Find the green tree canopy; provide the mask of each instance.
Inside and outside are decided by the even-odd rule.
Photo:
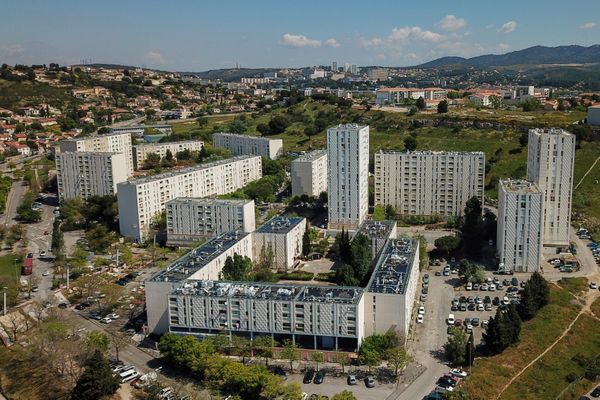
[[[84,371],[77,383],[71,394],[71,400],[104,399],[114,394],[119,387],[120,383],[117,377],[113,375],[112,371],[106,359],[100,350],[96,350],[90,358],[86,362],[84,366]]]

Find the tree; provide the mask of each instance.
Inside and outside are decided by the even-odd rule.
[[[222,272],[224,280],[242,280],[246,279],[247,275],[250,270],[252,265],[251,260],[247,257],[243,257],[235,252],[233,258],[229,255],[226,260]]]
[[[306,229],[303,235],[302,244],[302,254],[306,257],[312,251],[311,246],[311,242],[310,238],[309,231],[310,230]]]
[[[410,136],[408,136],[408,137],[404,139],[404,146],[407,151],[412,151],[416,150],[417,146],[417,141],[414,137]]]
[[[104,332],[98,331],[91,331],[87,333],[85,339],[86,343],[89,347],[95,351],[99,351],[105,354],[109,351],[110,341],[108,337]]]
[[[232,335],[232,341],[231,345],[232,353],[237,356],[242,358],[242,364],[246,365],[246,359],[252,355],[252,342],[248,339],[242,336],[236,335]]]
[[[437,113],[447,113],[448,111],[448,102],[445,100],[443,100],[439,102],[437,108]]]
[[[518,309],[520,317],[524,320],[529,320],[536,314],[538,310],[548,304],[549,300],[549,289],[547,281],[538,272],[534,272],[531,277],[526,283],[524,288],[521,292],[521,300]]]
[[[334,394],[331,400],[357,400],[356,396],[352,392],[348,390],[344,390],[344,391]]]
[[[142,168],[143,169],[155,169],[159,167],[160,167],[161,158],[159,157],[161,156],[156,153],[149,153],[143,163]]]
[[[333,361],[340,365],[343,374],[345,371],[345,367],[349,362],[348,354],[344,352],[335,352],[333,355]]]
[[[54,255],[56,259],[62,259],[64,252],[64,238],[63,233],[61,229],[61,223],[59,218],[55,218],[53,224],[53,229],[51,241],[51,248]]]
[[[485,282],[485,275],[483,269],[483,267],[477,264],[471,262],[463,258],[459,263],[458,268],[459,274],[464,277],[467,282],[480,283]]]
[[[386,359],[388,360],[388,364],[394,366],[395,376],[398,376],[399,371],[404,369],[412,359],[412,358],[407,352],[405,347],[396,347],[389,349],[386,353]]]
[[[72,400],[102,399],[112,395],[116,392],[120,385],[117,377],[113,373],[106,359],[100,351],[96,350],[92,356],[88,359],[84,365],[85,369],[72,392],[71,397]]]
[[[271,336],[266,335],[262,336],[259,336],[254,339],[254,347],[258,356],[264,358],[266,366],[268,366],[269,359],[273,357],[274,340]]]
[[[525,132],[521,134],[519,138],[519,143],[521,147],[523,147],[527,146],[528,142],[528,134],[529,133]]]
[[[426,103],[423,97],[419,97],[416,101],[415,106],[420,110],[422,110],[426,108]]]
[[[361,351],[361,353],[359,356],[359,360],[364,364],[368,366],[369,371],[371,371],[371,368],[376,366],[380,363],[382,359],[380,354],[377,351],[373,350],[364,350],[366,351]]]
[[[521,319],[513,304],[506,310],[498,309],[494,317],[490,317],[486,331],[483,336],[487,347],[490,352],[494,354],[500,353],[509,346],[517,341],[520,335],[521,323]]]
[[[236,118],[229,124],[228,129],[230,132],[238,134],[242,134],[246,132],[247,130],[247,125],[241,120]]]
[[[434,244],[438,251],[448,256],[460,247],[461,241],[460,237],[456,236],[445,236],[435,239]]]
[[[365,234],[357,233],[353,239],[350,248],[350,264],[354,271],[355,278],[359,281],[363,281],[367,276],[372,259],[371,242]]]
[[[318,372],[319,368],[319,363],[322,362],[320,363],[324,362],[324,353],[319,351],[314,351],[310,353],[310,360],[316,363],[316,369]]]
[[[453,365],[464,365],[466,360],[466,352],[467,336],[464,330],[457,327],[451,327],[450,332],[447,343],[443,346],[445,353],[447,357]]]
[[[293,365],[294,361],[300,360],[300,351],[298,345],[289,340],[285,340],[283,343],[283,348],[281,352],[281,357],[282,357],[290,362],[290,371],[294,372]]]
[[[272,135],[283,133],[285,130],[289,125],[289,121],[286,117],[279,115],[277,115],[270,120],[268,126],[269,124],[269,133]]]
[[[198,117],[196,120],[197,123],[200,128],[204,128],[209,125],[208,124],[209,122],[207,117]]]

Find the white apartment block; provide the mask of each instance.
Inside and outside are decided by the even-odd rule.
[[[158,124],[154,125],[138,125],[130,126],[114,127],[110,127],[109,133],[122,134],[127,133],[134,137],[143,137],[144,133],[147,128],[151,128],[156,130],[168,136],[172,134],[172,126],[168,124]]]
[[[485,173],[485,154],[481,152],[445,152],[423,151],[406,152],[386,151],[380,150],[375,155],[375,205],[393,206],[402,215],[429,215],[456,216],[462,214],[467,201],[473,197],[477,197],[483,205],[484,195]]]
[[[299,217],[276,216],[259,227],[253,234],[253,239],[254,253],[257,258],[264,252],[272,251],[273,257],[273,266],[275,270],[287,271],[294,266],[296,260],[302,255],[302,241],[304,233],[306,230],[306,219]]]
[[[368,189],[369,137],[369,127],[352,124],[340,125],[328,129],[327,134],[328,188],[328,223],[329,229],[355,229],[364,221],[368,212]]]
[[[318,197],[323,192],[327,192],[327,167],[327,150],[316,150],[299,157],[291,162],[292,196],[298,196],[305,195]]]
[[[236,231],[251,232],[255,230],[255,209],[254,200],[241,200],[198,198],[182,198],[174,199],[166,203],[167,241],[168,245],[187,245],[204,238],[218,235],[223,233]]]
[[[542,234],[541,230],[543,218],[544,200],[544,195],[534,183],[522,180],[508,180],[499,182],[498,216],[497,235],[497,253],[500,263],[504,264],[504,269],[519,272],[532,272],[539,271],[542,246]]]
[[[409,88],[390,87],[386,88],[377,89],[376,96],[376,105],[394,104],[401,103],[405,100],[410,99],[415,100],[422,98],[425,100],[443,100],[447,98],[448,90],[441,88]]]
[[[230,150],[234,156],[241,155],[256,155],[271,159],[277,159],[283,152],[283,139],[277,139],[254,136],[236,134],[232,133],[213,133],[213,144],[215,147],[224,148]]]
[[[544,204],[542,242],[544,246],[568,246],[571,215],[573,179],[575,148],[575,135],[561,129],[552,128],[550,129],[530,129],[528,139],[528,151],[527,180],[536,184],[544,196]]]
[[[128,177],[133,175],[133,158],[131,138],[131,133],[113,133],[115,134],[93,135],[81,138],[63,140],[59,142],[60,152],[99,152],[124,153],[126,160],[126,171]]]
[[[163,333],[168,332],[170,323],[168,306],[169,302],[168,297],[170,292],[188,279],[208,280],[213,281],[221,278],[221,272],[227,258],[236,254],[253,259],[251,234],[238,232],[230,232],[215,237],[189,252],[169,265],[166,269],[159,272],[145,282],[146,288],[146,302],[148,317],[148,328],[150,332]]]
[[[143,241],[151,223],[165,208],[166,203],[170,200],[180,197],[203,197],[227,194],[241,188],[250,182],[262,178],[262,171],[261,158],[257,156],[241,156],[152,176],[132,180],[118,184],[118,200],[120,233],[124,236],[137,241]]]
[[[117,185],[127,180],[127,161],[124,153],[112,153],[90,152],[80,151],[82,152],[62,152],[56,156],[57,181],[59,200],[62,201],[78,197],[85,199],[91,196],[98,196],[113,195],[117,193]]]
[[[185,141],[161,143],[154,143],[137,145],[133,146],[133,157],[134,167],[136,170],[141,168],[149,154],[153,153],[159,155],[161,159],[165,157],[169,150],[176,160],[177,153],[186,150],[198,152],[201,151],[204,145],[202,141],[190,140],[189,141]]]

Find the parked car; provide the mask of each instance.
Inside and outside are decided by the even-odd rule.
[[[374,376],[368,375],[365,379],[365,384],[367,388],[371,388],[375,387],[375,381],[373,377]]]
[[[424,318],[422,314],[419,314],[417,317],[416,323],[417,322],[419,324],[423,324],[424,322]]]
[[[101,319],[100,318],[100,322],[105,323],[103,324],[108,324],[112,322],[112,319],[108,318],[109,317],[105,317]]]
[[[473,285],[472,282],[468,282],[466,286],[466,290],[469,291],[470,291],[473,289]]]
[[[600,397],[600,386],[598,386],[589,394],[593,397],[596,398]]]
[[[466,372],[461,369],[452,369],[450,373],[455,376],[463,378],[467,376],[468,375],[467,372]]]
[[[49,270],[48,272],[47,270],[43,272],[42,275],[43,276],[49,276],[50,272],[49,274]]]
[[[421,315],[422,315],[425,313],[425,309],[424,306],[420,306],[418,310],[418,314]]]
[[[309,370],[308,369],[304,375],[303,379],[303,383],[305,384],[307,384],[311,383],[315,375],[315,374],[314,370],[310,369]]]
[[[347,380],[347,384],[350,385],[355,385],[357,384],[357,380],[356,375],[350,374],[352,375],[348,375]]]
[[[479,318],[478,317],[474,317],[471,322],[472,325],[475,326],[479,326],[480,322]]]
[[[460,307],[460,311],[467,311],[467,303],[461,303]]]
[[[453,325],[455,321],[455,317],[454,314],[449,314],[447,320],[447,324],[449,325]]]
[[[487,291],[489,286],[488,285],[487,283],[483,283],[480,287],[481,290],[483,291]]]
[[[590,285],[590,289],[596,290],[597,288],[598,290],[598,286],[596,282],[591,282]]]
[[[325,377],[325,373],[323,370],[319,370],[316,374],[312,383],[319,384],[323,383]]]

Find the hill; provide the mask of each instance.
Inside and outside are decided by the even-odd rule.
[[[235,81],[245,77],[262,77],[264,73],[271,72],[276,72],[280,70],[276,68],[232,68],[230,69],[218,69],[199,72],[181,72],[182,75],[192,75],[206,79],[220,79],[226,81]]]
[[[66,88],[62,88],[54,87],[44,83],[24,81],[23,82],[7,81],[0,78],[0,107],[10,109],[15,111],[20,107],[39,104],[41,102],[46,102],[53,106],[61,108],[65,103],[74,102],[75,100]]]
[[[536,64],[577,64],[600,63],[600,45],[594,45],[587,47],[574,45],[552,47],[536,46],[500,55],[491,54],[478,56],[470,58],[454,57],[443,57],[417,66],[423,68],[433,68],[458,64],[475,67],[489,67]]]

